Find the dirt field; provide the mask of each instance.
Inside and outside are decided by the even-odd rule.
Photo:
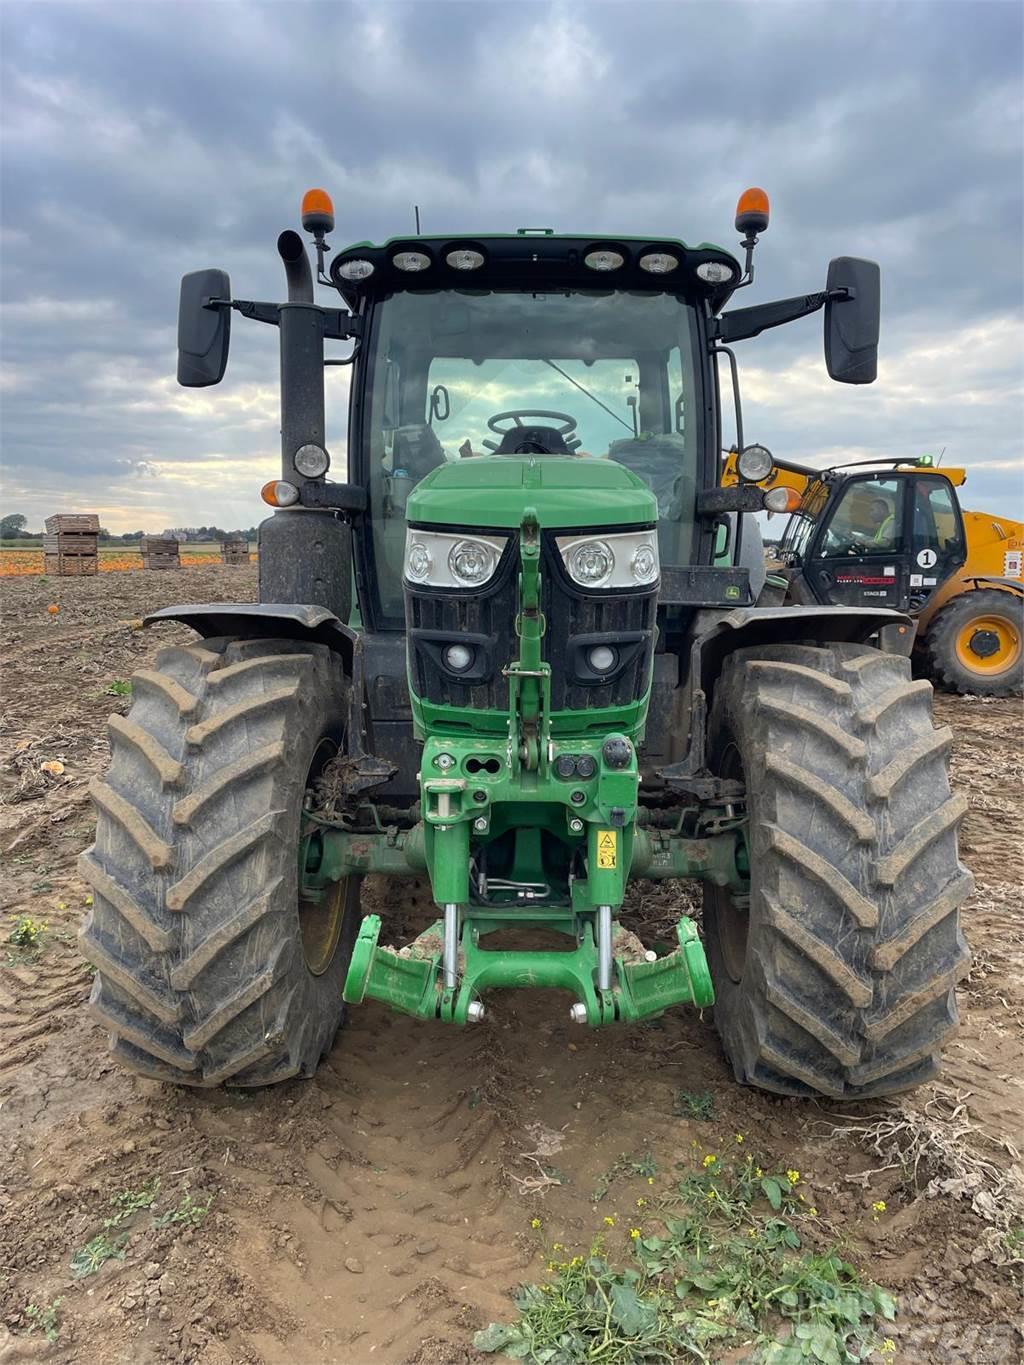
[[[88,892],[75,867],[94,830],[86,783],[106,764],[105,716],[129,705],[117,687],[162,644],[191,637],[181,626],[138,632],[126,622],[172,600],[252,599],[256,570],[207,567],[170,574],[113,573],[91,580],[0,579],[3,609],[0,843],[4,864],[0,935],[0,1361],[232,1365],[450,1365],[491,1360],[471,1347],[473,1331],[512,1314],[509,1293],[522,1280],[541,1280],[552,1240],[576,1252],[603,1229],[611,1252],[624,1250],[629,1223],[672,1182],[674,1166],[742,1144],[766,1166],[797,1169],[821,1246],[832,1243],[900,1302],[888,1359],[985,1364],[1022,1359],[1024,1249],[1024,908],[1021,895],[1021,705],[940,697],[937,712],[955,730],[955,782],[971,799],[961,850],[978,881],[964,924],[976,960],[960,995],[963,1020],[943,1081],[897,1103],[834,1107],[774,1100],[733,1085],[709,1020],[679,1010],[649,1026],[601,1033],[569,1029],[562,997],[508,993],[494,1000],[489,1025],[463,1031],[415,1022],[371,1004],[355,1010],[316,1079],[263,1092],[189,1092],[135,1079],[108,1062],[105,1036],[84,1008],[92,977],[73,944]],[[639,887],[631,923],[642,932],[688,889]],[[25,913],[48,926],[33,947],[7,943],[14,922]],[[102,1235],[119,1251],[93,1274],[81,1275],[84,1249]],[[386,914],[403,917],[395,883],[367,889]],[[703,1119],[679,1116],[681,1093],[706,1097]],[[48,760],[65,765],[58,776],[40,771]],[[615,1162],[643,1158],[646,1174]]]

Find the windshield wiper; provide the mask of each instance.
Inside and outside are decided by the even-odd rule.
[[[575,387],[599,406],[629,431],[631,436],[636,436],[633,427],[570,375],[548,358],[543,361],[558,373]]]

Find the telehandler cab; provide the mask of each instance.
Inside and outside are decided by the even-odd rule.
[[[508,235],[403,238],[344,249],[325,267],[334,212],[323,190],[305,196],[302,223],[314,235],[318,280],[341,297],[319,306],[305,246],[293,231],[278,238],[289,286],[287,303],[233,300],[225,273],[207,269],[182,280],[178,382],[211,385],[224,375],[232,310],[280,329],[283,469],[263,494],[276,511],[260,527],[259,604],[186,605],[150,615],[191,625],[202,641],[165,650],[136,676],[129,716],[111,718],[112,765],[94,789],[98,834],[82,865],[95,894],[82,951],[97,968],[92,1003],[123,1063],[144,1075],[192,1085],[258,1086],[314,1071],[350,1005],[370,997],[421,1019],[483,1026],[495,988],[559,988],[571,1022],[596,1027],[648,1019],[678,1004],[710,1007],[737,1078],[782,1095],[866,1096],[907,1089],[931,1074],[956,1017],[954,986],[969,960],[957,916],[972,879],[958,862],[956,829],[965,807],[946,779],[950,731],[932,728],[929,684],[910,682],[907,660],[864,643],[907,618],[877,607],[767,607],[758,511],[770,457],[762,446],[742,449],[737,488],[721,488],[718,365],[732,342],[824,308],[827,369],[841,383],[875,379],[879,308],[878,266],[855,258],[833,260],[823,292],[731,311],[722,309],[751,278],[753,245],[768,223],[767,196],[753,189],[738,204],[746,265],[718,246],[663,239],[571,237],[528,228]],[[639,877],[704,879],[703,942],[692,919],[680,918],[673,943],[645,945],[616,924],[628,880]],[[437,922],[405,947],[388,946],[388,917],[360,916],[360,881],[366,873],[428,878]],[[346,482],[331,482],[324,426],[324,366],[352,366]],[[352,342],[349,356],[324,359],[324,340]]]

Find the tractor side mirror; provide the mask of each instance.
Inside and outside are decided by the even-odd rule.
[[[840,257],[830,261],[827,279],[827,291],[848,290],[846,298],[829,298],[825,305],[824,344],[827,373],[835,381],[853,384],[872,383],[877,375],[877,350],[880,326],[880,271],[877,263],[858,258]]]
[[[179,384],[186,387],[203,387],[219,383],[224,375],[228,356],[230,333],[230,284],[228,274],[218,268],[189,273],[182,277],[179,301],[178,324],[178,356],[177,379]],[[224,301],[211,307],[211,300]]]

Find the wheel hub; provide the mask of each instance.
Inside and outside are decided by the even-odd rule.
[[[1001,647],[997,633],[990,630],[976,630],[970,640],[969,647],[974,654],[981,658],[987,658],[997,653]]]

